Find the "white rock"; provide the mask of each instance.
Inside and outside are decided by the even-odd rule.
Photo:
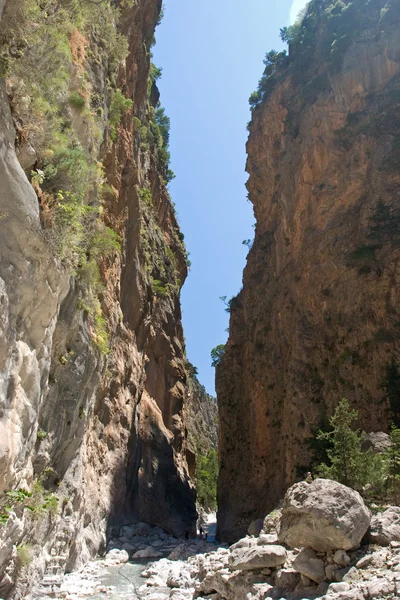
[[[108,565],[119,564],[126,563],[129,559],[129,555],[127,551],[125,550],[114,549],[109,552],[106,555],[105,559],[105,563]]]
[[[275,533],[270,534],[260,533],[260,534],[257,541],[258,545],[262,545],[277,544],[278,542],[278,535]]]
[[[338,567],[333,564],[329,564],[325,567],[325,571],[326,577],[329,581],[334,581],[336,580],[335,575],[337,570],[339,570],[336,568]]]
[[[237,542],[233,544],[230,546],[230,550],[233,551],[240,548],[247,548],[252,547],[257,545],[259,541],[257,538],[246,536],[246,537],[241,539]]]
[[[132,559],[145,558],[158,558],[162,557],[162,553],[156,550],[151,546],[147,546],[147,547],[134,553],[132,557]]]
[[[334,481],[323,479],[316,479],[310,485],[306,482],[301,482],[294,485],[288,490],[284,500],[279,536],[279,540],[293,548],[300,547],[307,547],[324,552],[340,548],[347,550],[358,547],[370,524],[371,515],[360,495],[352,489]]]
[[[372,559],[372,555],[370,554],[368,554],[359,559],[359,560],[356,564],[356,568],[359,569],[363,569],[367,567],[371,564]]]
[[[311,548],[304,548],[298,555],[293,562],[293,568],[297,571],[311,580],[319,584],[325,579],[325,567],[324,563]]]
[[[328,593],[339,593],[346,592],[350,590],[350,585],[346,583],[342,582],[338,583],[334,583],[330,584],[328,591]]]
[[[382,513],[372,517],[370,530],[369,533],[369,542],[383,546],[388,546],[392,542],[396,542],[400,541],[400,507],[392,506]]]
[[[278,587],[287,589],[290,588],[295,588],[298,584],[300,580],[300,574],[296,570],[292,569],[287,569],[283,568],[276,573],[275,580],[275,585]]]
[[[282,546],[276,545],[267,545],[265,546],[258,546],[247,548],[238,548],[232,552],[229,558],[229,564],[232,569],[239,570],[250,570],[275,567],[279,566],[285,563],[287,556],[287,552]]]
[[[386,596],[395,592],[395,584],[393,581],[389,581],[388,579],[383,578],[375,581],[368,585],[368,593],[370,598],[374,599],[378,599],[380,600]]]
[[[343,567],[347,567],[350,564],[351,560],[347,553],[343,550],[338,549],[334,554],[333,559],[336,564]]]

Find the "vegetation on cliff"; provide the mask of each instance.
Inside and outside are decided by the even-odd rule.
[[[374,22],[378,18],[382,28],[400,15],[400,9],[397,0],[377,0],[373,2],[369,0],[311,0],[305,8],[301,11],[295,24],[281,29],[281,39],[288,44],[289,53],[285,50],[281,52],[272,50],[267,53],[264,62],[265,68],[257,90],[250,97],[249,102],[252,109],[256,108],[269,94],[278,82],[288,75],[292,76],[295,81],[304,85],[303,94],[313,94],[326,83],[327,70],[335,70],[339,68],[344,54],[358,33],[359,23],[364,20]],[[324,65],[324,73],[320,74],[315,68],[314,61],[316,55]]]

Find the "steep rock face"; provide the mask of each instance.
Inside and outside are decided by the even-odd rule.
[[[398,7],[392,2],[379,2],[367,5],[361,0],[352,3],[311,2],[303,25],[304,45],[290,44],[290,57],[281,59],[281,65],[266,84],[263,98],[253,113],[248,146],[249,197],[254,206],[257,224],[255,238],[244,273],[242,292],[231,303],[230,337],[216,374],[220,416],[219,533],[224,540],[232,541],[243,535],[250,521],[271,511],[287,489],[308,467],[313,455],[307,442],[327,421],[341,397],[346,396],[360,413],[360,425],[368,431],[384,430],[392,417],[398,421],[400,263],[399,202],[400,198],[399,155],[400,44]]]
[[[112,249],[99,258],[101,285],[90,307],[83,268],[77,263],[74,271],[54,250],[47,188],[42,187],[41,170],[46,162],[39,151],[38,129],[28,128],[24,105],[16,101],[19,90],[12,68],[7,85],[1,80],[0,111],[0,256],[0,496],[0,597],[26,598],[30,587],[77,565],[104,548],[107,529],[136,519],[157,525],[177,535],[193,531],[196,519],[195,493],[189,477],[184,407],[189,388],[178,292],[187,274],[184,248],[172,204],[165,186],[166,166],[160,163],[160,141],[154,142],[154,107],[158,99],[157,88],[149,82],[151,42],[161,7],[161,1],[122,2],[116,41],[114,21],[99,23],[118,49],[126,37],[130,53],[112,74],[107,48],[96,27],[68,32],[71,56],[69,100],[58,95],[57,118],[62,115],[70,136],[78,136],[74,147],[89,152],[93,163],[102,161],[102,189],[96,185],[87,197],[93,208],[103,203],[99,214],[106,225],[120,236],[121,252]],[[93,114],[97,116],[97,129],[92,128],[93,116],[82,110],[80,102],[90,102],[71,93],[85,80]],[[8,2],[2,17],[22,7],[36,3]],[[71,3],[61,2],[50,15],[49,26],[57,24],[57,8],[69,10]],[[50,35],[40,40],[48,57],[55,53]],[[30,33],[40,26],[40,14],[35,13]],[[48,178],[67,168],[56,163]],[[34,46],[22,61],[38,54]],[[92,266],[89,247],[84,262]],[[6,71],[3,54],[0,71]],[[60,201],[69,200],[67,189]],[[122,97],[123,108],[115,109]],[[31,169],[38,169],[34,179]]]

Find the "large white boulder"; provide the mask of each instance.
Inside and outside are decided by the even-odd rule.
[[[250,570],[266,568],[277,567],[285,563],[287,556],[287,552],[282,546],[276,545],[266,545],[262,546],[255,546],[247,548],[238,548],[232,551],[231,555],[229,557],[229,564],[232,570]]]
[[[337,482],[325,479],[316,479],[312,483],[302,482],[293,485],[287,492],[284,500],[279,537],[280,542],[288,545],[293,548],[305,547],[323,552],[339,549],[349,550],[358,547],[371,522],[371,514],[360,495],[355,491]]]

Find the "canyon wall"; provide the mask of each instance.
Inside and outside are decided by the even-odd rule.
[[[185,404],[189,394],[190,368],[186,357],[178,294],[187,274],[186,251],[166,185],[171,176],[168,166],[168,123],[158,102],[157,70],[151,63],[150,48],[161,8],[161,0],[120,1],[118,11],[113,4],[70,0],[40,2],[33,0],[7,0],[2,16],[0,42],[0,433],[0,597],[26,598],[31,588],[77,566],[105,547],[107,531],[121,524],[138,520],[157,525],[178,536],[195,530],[195,494],[186,457],[193,459],[187,440]]]
[[[220,419],[220,460],[218,528],[221,539],[231,542],[242,536],[252,520],[264,516],[280,502],[288,486],[303,477],[314,461],[310,441],[327,423],[341,397],[347,397],[359,412],[359,425],[369,431],[387,430],[392,420],[399,423],[400,361],[400,62],[399,5],[395,2],[339,2],[312,0],[302,24],[289,33],[289,55],[270,55],[259,91],[252,97],[254,106],[247,149],[248,189],[256,220],[255,238],[244,271],[242,292],[231,301],[230,336],[216,374]]]

